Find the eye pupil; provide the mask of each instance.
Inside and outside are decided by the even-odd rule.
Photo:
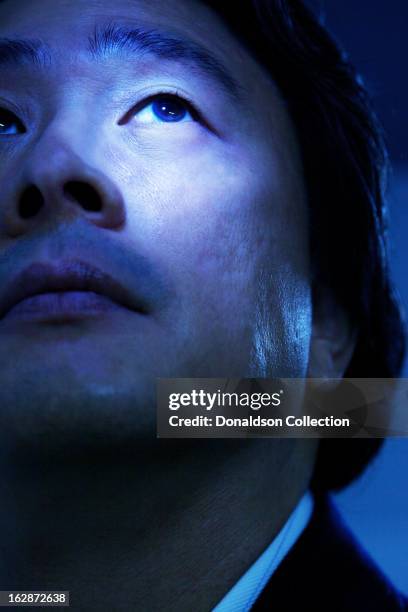
[[[11,112],[4,109],[0,109],[0,135],[14,135],[24,133],[25,129],[23,125],[19,119]]]
[[[153,102],[152,109],[154,113],[160,120],[170,122],[181,121],[186,116],[187,112],[186,107],[180,102],[170,97],[162,97],[157,99]]]

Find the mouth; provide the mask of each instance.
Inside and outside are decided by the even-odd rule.
[[[69,261],[54,265],[47,263],[36,263],[31,265],[18,275],[5,290],[3,299],[0,296],[0,321],[5,320],[60,322],[67,322],[102,316],[119,311],[125,310],[141,314],[147,314],[146,306],[140,299],[109,274],[87,263],[80,261]]]

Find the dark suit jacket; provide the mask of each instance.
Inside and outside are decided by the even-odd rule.
[[[309,524],[293,548],[284,559],[252,608],[253,611],[290,612],[302,611],[311,612],[395,612],[408,611],[408,600],[399,593],[394,588],[359,546],[342,522],[338,513],[328,498],[323,496],[315,500],[315,508]]]

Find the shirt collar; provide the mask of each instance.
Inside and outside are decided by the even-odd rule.
[[[310,492],[306,492],[300,500],[282,528],[272,542],[255,562],[224,597],[218,605],[214,608],[212,612],[243,612],[249,610],[283,559],[294,545],[309,522],[313,509],[313,498]]]

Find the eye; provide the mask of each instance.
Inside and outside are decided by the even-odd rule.
[[[168,95],[159,95],[143,103],[142,109],[134,111],[134,116],[137,117],[137,121],[145,124],[156,123],[178,123],[191,121],[195,121],[194,112],[189,103],[178,96],[166,94]]]
[[[0,137],[6,135],[6,136],[15,135],[21,134],[27,132],[23,124],[14,113],[5,109],[0,108]]]

